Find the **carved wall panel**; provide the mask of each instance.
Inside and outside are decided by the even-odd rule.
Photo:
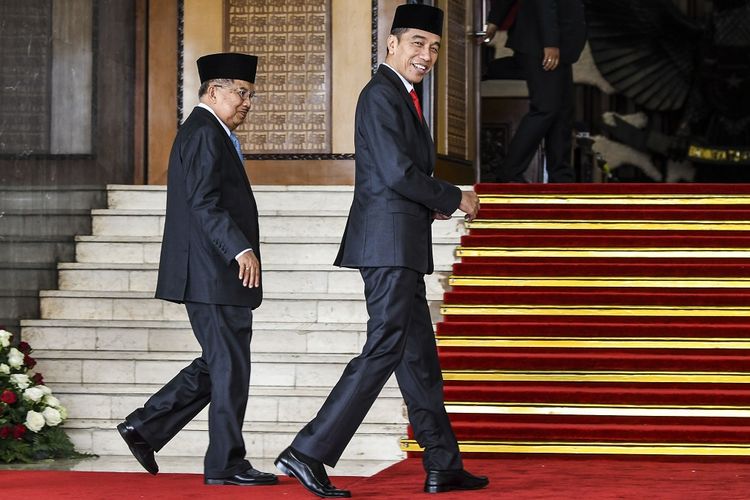
[[[254,100],[251,118],[235,131],[246,149],[256,154],[284,154],[313,153],[326,154],[331,152],[330,59],[330,0],[231,0],[225,3],[225,50],[259,55],[259,66],[256,78],[257,96]]]
[[[52,14],[52,2],[42,1],[30,1],[28,2],[0,2],[0,67],[4,69],[0,73],[0,153],[29,153],[46,152],[49,146],[49,123],[50,105],[49,86],[52,49],[50,41],[51,35],[50,30]]]
[[[90,154],[92,148],[93,42],[93,0],[32,0],[5,0],[0,3],[0,108],[0,155],[13,155]]]
[[[447,133],[447,155],[454,157],[470,160],[468,105],[472,102],[469,93],[471,87],[466,83],[470,82],[467,64],[471,47],[467,46],[466,28],[467,24],[466,8],[463,0],[449,0],[447,4],[446,21],[446,29],[448,42],[445,56],[447,65],[447,104],[448,108]]]

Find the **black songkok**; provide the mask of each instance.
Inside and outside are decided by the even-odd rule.
[[[417,29],[429,32],[442,37],[443,17],[443,10],[432,6],[421,4],[404,4],[398,6],[396,10],[392,26],[391,31],[398,28],[408,28]]]
[[[258,60],[257,56],[239,53],[219,53],[202,56],[197,61],[197,65],[201,83],[203,83],[208,80],[219,79],[225,79],[242,80],[254,83],[256,74]]]

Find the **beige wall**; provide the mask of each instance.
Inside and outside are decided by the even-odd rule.
[[[356,101],[362,88],[371,78],[371,49],[372,27],[371,2],[362,0],[332,0],[332,70],[333,74],[332,85],[332,153],[354,153],[353,129]]]
[[[183,21],[184,25],[183,54],[183,119],[187,117],[191,109],[199,103],[197,95],[200,82],[195,61],[203,54],[223,52],[223,2],[218,0],[184,0],[184,16]]]
[[[177,27],[177,0],[148,1],[148,60],[147,64],[148,72],[146,91],[148,97],[146,113],[147,119],[147,176],[149,184],[165,184],[167,177],[167,168],[170,150],[177,128],[175,121],[177,100],[177,39],[175,35]]]
[[[332,13],[331,34],[332,57],[331,108],[332,153],[353,153],[353,125],[356,102],[360,91],[370,78],[371,36],[371,2],[360,0],[331,0]],[[183,107],[185,117],[198,101],[197,94],[199,82],[195,61],[200,55],[223,51],[223,2],[215,0],[184,0],[184,66]]]

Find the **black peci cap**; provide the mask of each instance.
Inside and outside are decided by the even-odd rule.
[[[233,79],[242,80],[254,83],[256,74],[258,60],[257,56],[239,53],[218,53],[202,56],[197,61],[197,65],[201,83],[214,79]]]
[[[443,11],[437,7],[421,4],[404,4],[398,6],[395,13],[391,31],[398,28],[408,28],[417,29],[429,32],[442,37],[443,17]]]

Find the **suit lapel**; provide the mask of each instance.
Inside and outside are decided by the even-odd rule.
[[[228,151],[229,155],[232,159],[234,166],[245,182],[246,187],[252,199],[254,200],[252,189],[243,164],[238,155],[234,145],[224,129],[214,116],[208,111],[200,107],[196,107],[195,109],[201,112],[207,121],[208,121],[220,131],[221,135],[224,139],[225,147]]]
[[[414,119],[418,123],[422,123],[422,127],[424,122],[420,120],[412,99],[410,95],[407,91],[403,83],[397,74],[389,68],[382,65],[378,68],[378,73],[382,75],[392,84],[396,87],[402,99],[411,113]]]
[[[424,148],[429,158],[429,163],[425,166],[432,174],[432,166],[435,162],[435,155],[433,142],[431,136],[430,131],[425,121],[420,119],[411,96],[406,90],[406,88],[397,74],[389,68],[381,65],[378,70],[378,74],[383,76],[386,80],[396,88],[403,101],[403,103],[410,112],[417,130],[422,136],[421,146]]]

